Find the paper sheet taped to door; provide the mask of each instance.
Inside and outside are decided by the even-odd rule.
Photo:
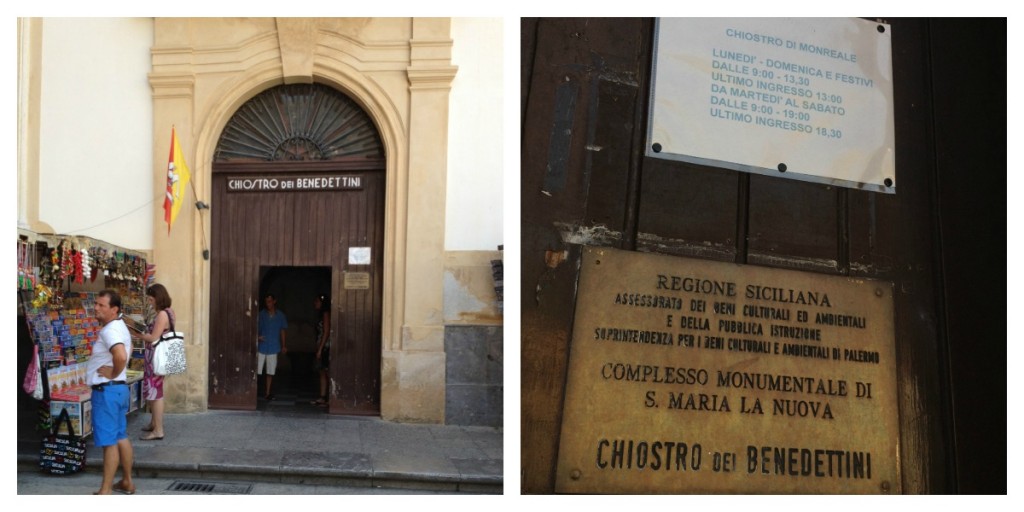
[[[647,156],[887,193],[896,193],[891,29],[887,24],[858,19],[704,19],[659,18],[652,77]]]

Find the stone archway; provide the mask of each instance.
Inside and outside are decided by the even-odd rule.
[[[165,133],[174,125],[191,168],[198,199],[210,201],[214,153],[221,134],[233,114],[254,95],[282,83],[324,84],[345,92],[372,118],[379,132],[386,159],[385,213],[381,366],[381,416],[389,421],[444,422],[445,411],[443,296],[444,224],[449,92],[458,67],[451,65],[450,18],[156,18],[150,83],[154,91],[154,149],[154,176],[162,177],[166,169]],[[207,408],[209,334],[211,295],[210,264],[203,256],[212,217],[206,212],[183,209],[169,237],[154,237],[154,259],[160,267],[161,280],[178,289],[191,291],[174,304],[183,314],[182,326],[193,340],[187,347],[190,364],[189,377],[170,384],[168,411],[200,411]],[[163,219],[154,215],[155,227]]]
[[[385,163],[380,137],[368,115],[348,97],[322,84],[295,84],[272,87],[243,104],[227,123],[214,152],[212,184],[214,205],[211,222],[210,365],[209,403],[211,408],[252,409],[257,407],[256,320],[261,302],[261,276],[271,269],[300,273],[302,268],[327,268],[330,282],[309,287],[283,281],[275,293],[279,307],[289,318],[289,351],[279,356],[278,372],[294,372],[303,367],[311,380],[315,375],[309,367],[313,351],[307,321],[293,322],[291,318],[306,319],[314,296],[327,289],[331,297],[330,380],[330,412],[375,415],[380,413],[381,335],[383,292],[383,260]],[[314,397],[275,391],[280,402],[305,401]],[[365,259],[352,258],[352,251],[365,253]],[[282,379],[276,378],[275,390],[282,391]]]

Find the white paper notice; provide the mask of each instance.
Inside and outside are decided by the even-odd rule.
[[[371,264],[371,247],[349,247],[349,264],[356,265],[367,265]]]
[[[891,28],[885,24],[859,19],[688,19],[666,18],[658,20],[655,49],[647,156],[895,194],[895,148],[892,82]]]

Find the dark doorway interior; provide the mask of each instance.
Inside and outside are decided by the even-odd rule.
[[[314,298],[322,294],[331,296],[331,267],[261,266],[259,277],[259,294],[261,298],[271,293],[276,298],[278,310],[284,312],[288,323],[285,341],[288,353],[279,355],[276,374],[273,380],[274,407],[293,405],[309,407],[309,402],[319,395],[318,375],[313,369],[315,349],[316,325],[318,317],[313,305]],[[258,376],[258,398],[265,395],[265,379]],[[259,398],[260,405],[264,405],[264,400]]]

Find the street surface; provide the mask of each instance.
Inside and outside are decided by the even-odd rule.
[[[442,495],[451,493],[428,490],[417,490],[365,487],[352,487],[254,482],[207,479],[183,478],[174,479],[164,478],[142,478],[138,477],[134,479],[138,495],[224,496],[231,495],[239,495],[239,491],[251,485],[251,490],[244,494],[257,495]],[[17,495],[90,495],[98,489],[101,481],[101,475],[96,472],[88,471],[68,476],[52,476],[36,472],[18,471],[17,476]],[[214,492],[205,492],[178,490],[169,490],[176,482],[185,483],[214,484]]]

